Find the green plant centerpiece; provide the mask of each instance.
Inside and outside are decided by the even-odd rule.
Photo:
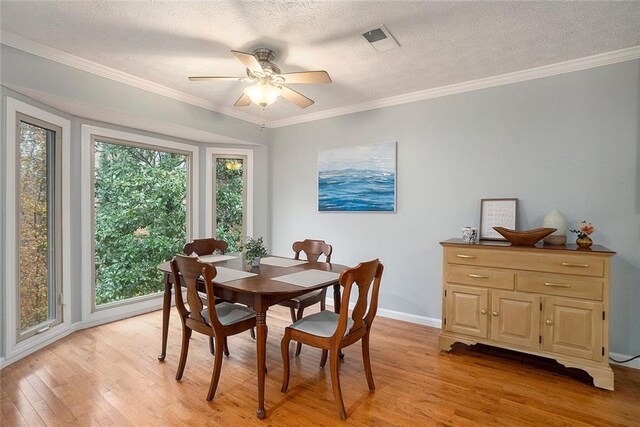
[[[263,239],[262,237],[255,239],[251,237],[248,237],[246,242],[242,248],[245,254],[245,260],[249,261],[252,267],[257,267],[260,263],[260,259],[267,255],[266,247],[265,249]]]

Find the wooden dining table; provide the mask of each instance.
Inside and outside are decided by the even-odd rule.
[[[334,310],[339,313],[340,307],[340,287],[337,276],[310,286],[300,286],[273,279],[278,277],[308,270],[319,270],[340,273],[349,267],[333,263],[309,262],[293,266],[284,267],[262,264],[257,267],[252,267],[243,261],[242,255],[235,258],[213,263],[214,266],[255,273],[255,276],[223,282],[213,282],[214,294],[218,297],[228,301],[244,304],[254,309],[256,313],[256,331],[258,403],[256,414],[259,419],[264,419],[266,415],[265,403],[266,344],[268,329],[266,320],[269,307],[278,303],[309,292],[333,286],[334,294]],[[172,289],[174,282],[169,261],[160,264],[158,268],[164,275],[164,289],[162,331],[162,343],[161,354],[157,357],[161,361],[165,360],[166,352],[172,294]]]

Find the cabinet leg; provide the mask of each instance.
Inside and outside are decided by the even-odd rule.
[[[456,340],[458,339],[440,335],[439,338],[439,346],[440,350],[448,352],[450,352],[454,343],[458,341]]]
[[[562,365],[569,368],[576,368],[585,371],[592,377],[594,386],[604,389],[614,391],[614,373],[610,366],[589,366],[569,360],[561,359],[555,359]]]
[[[439,336],[439,346],[440,350],[450,352],[452,349],[453,344],[457,342],[465,344],[470,346],[477,344],[477,341],[472,339],[463,338],[459,336],[455,337],[449,336],[441,333]]]
[[[597,370],[597,372],[590,372],[587,370],[593,379],[594,386],[604,389],[614,391],[614,375],[612,369],[607,372],[604,370]]]

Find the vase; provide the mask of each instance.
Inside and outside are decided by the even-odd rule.
[[[576,240],[576,244],[577,244],[579,248],[588,248],[592,246],[593,242],[591,238],[587,236],[581,237],[579,236]]]
[[[543,227],[548,228],[556,228],[557,230],[550,235],[544,238],[545,244],[558,245],[564,245],[566,242],[566,238],[567,226],[566,221],[563,215],[557,210],[553,210],[543,218]]]
[[[261,261],[261,257],[256,257],[251,260],[251,266],[253,267],[257,267],[259,266]]]

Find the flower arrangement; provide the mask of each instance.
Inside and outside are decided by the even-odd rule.
[[[579,236],[577,237],[582,239],[588,236],[594,232],[594,228],[592,224],[586,222],[588,221],[584,220],[574,229],[573,229],[569,231],[575,233]]]

